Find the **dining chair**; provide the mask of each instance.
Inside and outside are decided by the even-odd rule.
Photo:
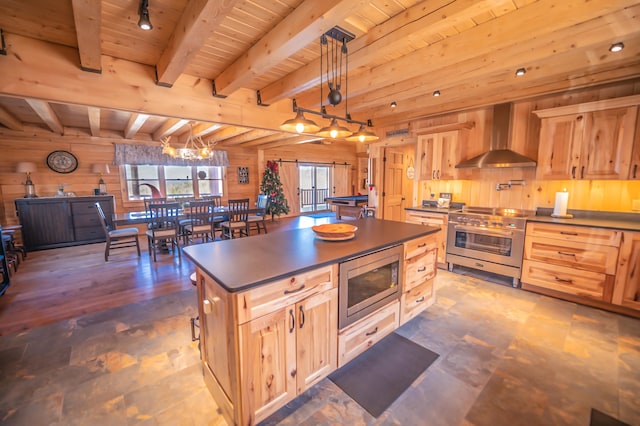
[[[206,196],[202,196],[201,199],[211,201],[213,202],[213,209],[215,213],[215,211],[223,208],[222,199],[222,195],[210,195]],[[213,219],[214,229],[221,232],[221,223],[226,220],[226,216],[219,212],[216,214],[214,214]]]
[[[238,237],[249,236],[248,221],[247,223],[249,204],[249,198],[243,199],[230,199],[228,202],[228,206],[227,219],[221,223],[222,233],[221,239],[230,239]]]
[[[181,260],[181,254],[179,230],[179,203],[163,203],[161,204],[149,204],[149,228],[146,232],[148,243],[148,249],[150,256],[153,252],[153,260],[156,261],[157,250],[162,247],[176,252]]]
[[[197,238],[201,238],[203,243],[209,240],[215,240],[215,230],[213,220],[214,213],[213,206],[213,201],[192,201],[185,210],[186,215],[188,222],[184,226],[184,245],[188,244]]]
[[[141,255],[140,250],[138,233],[138,229],[134,227],[117,229],[110,225],[102,208],[99,202],[95,202],[95,206],[98,213],[99,219],[106,236],[105,255],[104,253],[105,261],[108,261],[110,250],[115,249],[129,247],[136,247],[138,255],[139,257]]]
[[[259,235],[263,231],[267,233],[266,221],[265,220],[266,215],[266,211],[268,204],[268,196],[263,194],[259,194],[258,196],[256,205],[259,210],[255,215],[248,215],[247,221],[250,234],[252,230],[256,230]]]

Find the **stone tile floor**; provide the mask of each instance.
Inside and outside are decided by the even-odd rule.
[[[640,320],[594,309],[512,288],[499,280],[490,282],[465,274],[440,271],[437,280],[438,300],[430,309],[398,330],[401,334],[441,355],[381,417],[374,419],[327,378],[266,420],[265,424],[301,425],[336,424],[365,425],[589,425],[590,408],[595,408],[632,425],[640,425]],[[195,315],[195,291],[182,292],[45,326],[0,338],[0,423],[24,425],[207,425],[226,424],[203,383],[197,345],[190,340],[189,318]]]

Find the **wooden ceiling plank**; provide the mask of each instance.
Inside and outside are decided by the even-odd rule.
[[[227,96],[242,87],[246,87],[255,77],[274,67],[297,51],[317,39],[327,31],[340,23],[357,9],[363,7],[371,1],[364,0],[306,0],[267,34],[249,49],[230,66],[214,79],[217,94]]]
[[[165,137],[170,136],[175,133],[184,126],[189,123],[189,120],[172,118],[167,120],[153,133],[152,138],[154,140],[160,140]]]
[[[264,144],[257,147],[257,149],[265,150],[279,147],[288,145],[292,145],[309,143],[322,140],[325,138],[305,135],[301,135],[293,138],[282,139],[284,140]]]
[[[242,144],[243,148],[253,147],[273,142],[287,140],[287,139],[296,138],[300,136],[299,134],[296,134],[281,132],[279,133],[274,133],[273,135],[255,139]]]
[[[95,137],[99,137],[101,128],[101,112],[100,108],[92,107],[88,107],[87,110],[91,135]]]
[[[22,122],[8,111],[4,108],[0,107],[0,123],[6,127],[12,130],[21,131],[24,129]]]
[[[166,46],[156,66],[157,78],[158,85],[171,87],[177,79],[198,54],[209,38],[224,20],[226,16],[241,0],[229,0],[225,1],[213,0],[190,0],[187,5]]]
[[[398,15],[375,28],[363,37],[355,39],[348,44],[349,52],[349,66],[352,70],[366,65],[390,54],[406,44],[407,39],[420,39],[425,37],[429,34],[447,30],[458,23],[462,23],[481,13],[489,11],[497,5],[495,0],[466,0],[453,2],[449,0],[440,0],[436,2],[430,1],[421,3],[409,9],[405,13]],[[320,79],[319,72],[320,60],[319,58],[282,79],[271,84],[260,90],[261,97],[266,104],[288,97],[292,97],[303,90],[319,84]],[[502,0],[497,4],[511,3],[511,0]]]
[[[44,101],[31,99],[26,99],[26,101],[29,105],[34,111],[44,122],[48,126],[50,130],[61,135],[64,135],[64,127],[57,116],[49,103]]]
[[[150,116],[148,114],[132,113],[130,117],[124,130],[124,137],[127,139],[132,139],[138,133],[140,129],[144,124]]]
[[[73,15],[75,24],[77,43],[79,52],[81,68],[85,71],[101,73],[102,69],[101,60],[101,37],[102,19],[101,0],[72,0]]]
[[[221,143],[224,146],[233,146],[240,145],[255,139],[273,135],[275,131],[267,130],[258,130],[254,129],[249,132],[227,139]]]
[[[209,134],[222,127],[220,124],[214,123],[200,123],[193,126],[192,133],[195,136],[203,137]]]

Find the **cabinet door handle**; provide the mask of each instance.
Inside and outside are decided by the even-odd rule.
[[[378,327],[376,326],[374,330],[370,332],[366,333],[366,336],[370,336],[376,334],[378,331]]]
[[[416,303],[420,303],[424,301],[425,299],[425,297],[423,296],[421,297],[414,302]]]
[[[554,277],[556,281],[560,282],[565,283],[573,284],[573,280],[571,279],[563,279],[558,277]]]
[[[302,306],[299,307],[300,317],[300,323],[299,328],[303,328],[303,326],[305,322],[305,316],[304,311]]]
[[[424,266],[422,267],[417,269],[417,272],[422,272],[426,271],[426,266]]]
[[[561,231],[560,234],[566,235],[577,236],[578,234],[579,233],[573,232]]]
[[[436,179],[436,170],[433,170],[432,173],[432,179]]]
[[[567,256],[571,256],[575,258],[576,258],[576,254],[575,253],[571,253],[559,251],[557,253],[561,255]]]
[[[420,244],[416,247],[420,248],[424,247],[428,244],[426,243],[422,243]]]
[[[638,166],[639,165],[635,164],[633,170],[633,178],[636,179],[637,177],[637,170]]]
[[[288,290],[288,289],[284,291],[285,296],[286,295],[296,293],[304,289],[305,288],[305,284],[302,284],[299,288],[292,290]]]
[[[440,179],[440,170],[438,170],[437,173],[437,179]]]
[[[290,325],[289,332],[292,334],[295,328],[295,317],[292,309],[291,308],[289,313],[290,315]]]
[[[584,174],[585,166],[582,166],[581,169],[581,179],[584,179]]]
[[[576,175],[575,172],[576,174],[576,166],[573,166],[571,170],[572,179],[575,179]]]

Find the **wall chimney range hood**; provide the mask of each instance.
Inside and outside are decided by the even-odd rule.
[[[463,161],[454,167],[458,168],[506,168],[529,167],[536,167],[535,161],[518,153],[508,149],[511,126],[511,117],[512,103],[496,104],[493,109],[493,124],[491,134],[490,147],[489,151],[467,160]]]

